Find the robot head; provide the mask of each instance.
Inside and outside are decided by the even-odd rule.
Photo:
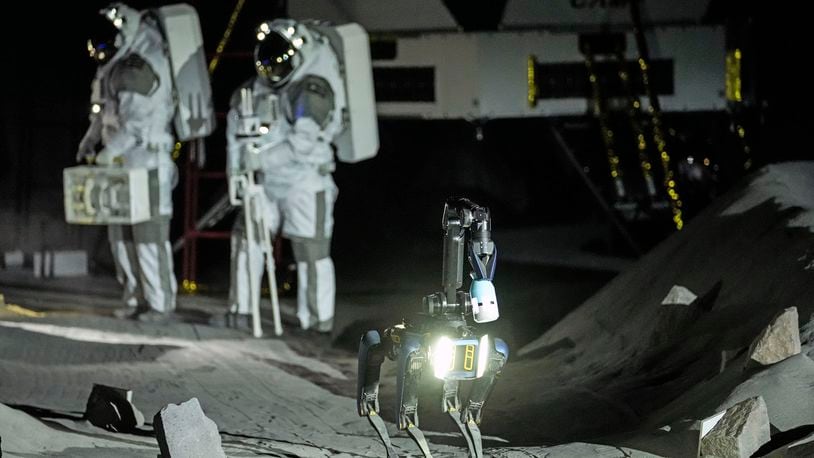
[[[140,13],[124,4],[115,3],[99,11],[99,15],[95,17],[91,29],[91,35],[87,42],[87,47],[90,57],[100,64],[106,63],[134,36],[140,20]]]
[[[297,69],[303,65],[307,52],[306,48],[310,45],[311,38],[304,26],[293,20],[285,19],[278,19],[273,21],[260,23],[256,31],[257,42],[254,52],[256,70],[259,76],[272,87],[280,86],[288,81]]]

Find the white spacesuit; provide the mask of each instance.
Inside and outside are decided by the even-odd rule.
[[[257,32],[259,41],[255,50],[255,62],[258,74],[236,90],[227,120],[228,163],[227,171],[231,176],[254,168],[259,171],[259,179],[265,190],[265,213],[271,233],[280,233],[291,241],[298,272],[297,315],[302,328],[326,332],[332,330],[335,298],[335,277],[333,261],[330,257],[330,245],[333,228],[333,209],[338,191],[331,174],[335,167],[332,139],[343,129],[342,113],[345,106],[345,92],[336,54],[325,37],[306,25],[295,21],[278,19],[261,25]],[[264,270],[262,256],[252,256],[255,265],[248,269],[247,249],[259,252],[258,240],[246,241],[243,218],[238,217],[232,236],[232,275],[230,291],[231,312],[243,317],[250,312],[249,272],[256,276],[258,284]],[[277,95],[280,114],[275,121],[271,110],[260,110],[261,121],[266,127],[259,136],[249,139],[238,136],[240,89],[252,88],[255,107],[262,107],[269,94]],[[255,147],[257,152],[253,160],[249,149]]]
[[[177,286],[173,270],[173,261],[169,238],[169,224],[172,213],[172,190],[177,182],[177,169],[171,157],[175,141],[172,134],[174,108],[169,59],[165,56],[161,32],[154,18],[120,3],[101,10],[103,21],[113,26],[114,39],[106,39],[98,36],[88,41],[88,52],[99,64],[92,86],[90,125],[80,144],[77,159],[93,160],[100,165],[119,165],[126,168],[145,168],[156,172],[158,184],[158,198],[151,201],[153,218],[147,222],[131,225],[109,225],[108,233],[119,282],[124,286],[125,315],[148,320],[174,310]],[[96,146],[101,142],[104,148],[96,155]]]

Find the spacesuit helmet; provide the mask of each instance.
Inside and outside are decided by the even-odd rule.
[[[304,34],[299,25],[293,20],[278,20],[262,22],[256,30],[257,43],[254,52],[255,63],[257,74],[273,87],[281,85],[288,81],[297,68],[303,64],[303,47],[310,38]]]
[[[91,36],[88,40],[87,45],[90,56],[100,64],[107,62],[115,55],[118,50],[126,47],[131,43],[137,33],[141,19],[141,12],[130,7],[123,3],[113,3],[98,11],[99,15],[94,17],[94,22],[91,27]]]
[[[117,51],[118,47],[116,43],[119,30],[107,16],[100,14],[94,16],[91,24],[89,28],[90,36],[87,41],[87,49],[90,57],[100,65],[105,63],[111,59]]]

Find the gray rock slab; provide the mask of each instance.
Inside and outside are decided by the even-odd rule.
[[[798,313],[796,307],[791,307],[786,309],[774,318],[770,324],[758,335],[749,348],[749,360],[762,365],[768,365],[776,363],[801,352]]]
[[[686,287],[678,285],[674,285],[670,290],[661,303],[663,305],[688,305],[695,301],[698,296]]]
[[[170,404],[159,411],[154,417],[153,422],[159,447],[163,458],[191,458],[204,456],[213,458],[226,457],[222,447],[220,435],[216,424],[205,415],[197,398],[193,398],[178,405]]]
[[[748,458],[764,444],[770,440],[770,430],[769,419],[766,404],[762,397],[754,397],[741,402],[729,408],[720,420],[707,435],[702,438],[700,448],[701,456],[713,456],[719,458]]]

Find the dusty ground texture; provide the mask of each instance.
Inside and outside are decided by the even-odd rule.
[[[336,332],[328,338],[299,332],[293,322],[292,298],[282,299],[286,334],[281,338],[252,339],[244,333],[207,326],[206,319],[225,310],[223,297],[179,296],[180,321],[167,326],[116,320],[110,315],[117,302],[118,286],[108,278],[33,280],[24,272],[2,272],[0,290],[8,302],[24,308],[0,308],[0,402],[6,405],[0,413],[0,434],[4,456],[155,456],[158,452],[150,420],[161,407],[198,397],[206,414],[218,425],[227,456],[382,456],[383,449],[369,424],[355,414],[356,346],[362,331],[394,324],[417,307],[422,296],[438,288],[437,261],[440,254],[440,242],[434,237],[422,241],[427,255],[401,262],[410,281],[379,273],[376,266],[362,265],[340,277]],[[577,266],[550,266],[503,262],[501,298],[508,312],[493,330],[519,348],[557,320],[615,274],[612,269],[598,271]],[[81,417],[93,383],[129,388],[134,391],[134,402],[148,420],[141,435],[114,434],[92,426]],[[440,388],[428,380],[422,407],[422,423],[435,456],[465,456],[464,443],[450,421],[439,413]],[[382,383],[384,418],[392,421],[394,376],[392,364],[385,363]],[[485,446],[508,457],[522,449],[501,449],[510,444],[490,433],[488,423],[484,423]],[[390,432],[401,455],[416,455],[419,450],[390,424]],[[377,258],[381,263],[398,262],[399,256]],[[358,275],[358,269],[367,270],[368,275]],[[534,282],[534,288],[520,287]]]

